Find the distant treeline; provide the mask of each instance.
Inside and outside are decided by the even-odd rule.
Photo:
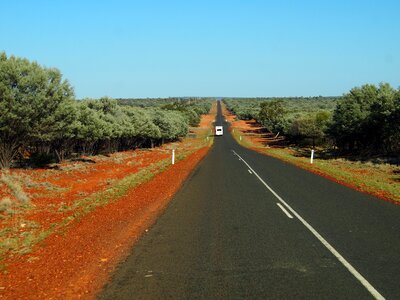
[[[109,153],[120,150],[134,149],[140,147],[151,147],[186,136],[189,126],[197,126],[200,120],[200,115],[208,112],[211,107],[211,101],[196,99],[166,99],[162,101],[149,99],[145,100],[151,104],[142,106],[120,105],[117,100],[105,97],[97,100],[91,99],[75,100],[74,92],[68,81],[63,79],[59,70],[52,68],[45,68],[34,62],[0,53],[0,168],[9,168],[14,160],[29,156],[38,161],[49,161],[54,160],[61,161],[74,155],[90,155],[100,153]]]
[[[278,98],[236,99],[223,99],[227,106],[239,119],[247,120],[254,119],[265,127],[268,131],[277,135],[284,134],[291,142],[304,145],[310,144],[323,146],[334,145],[341,152],[353,153],[398,155],[400,148],[400,89],[396,90],[386,83],[377,86],[369,84],[354,88],[341,97]]]
[[[172,110],[181,112],[186,117],[188,121],[190,126],[198,126],[201,118],[200,116],[203,114],[207,114],[210,110],[213,98],[189,97],[172,97],[168,98],[155,98],[133,99],[116,99],[118,104],[127,106],[145,108],[160,108],[166,110]]]
[[[176,102],[186,102],[190,104],[194,102],[197,102],[204,103],[203,100],[215,100],[215,98],[205,97],[170,97],[166,98],[116,98],[117,102],[122,105],[127,105],[131,106],[144,107],[156,106],[161,107],[168,104]]]
[[[226,98],[222,100],[227,104],[228,109],[232,111],[240,120],[251,120],[253,119],[258,120],[259,114],[261,108],[260,104],[266,102],[275,102],[282,103],[285,108],[285,119],[297,118],[306,114],[313,113],[319,111],[333,111],[337,102],[341,97],[325,97],[320,96],[316,97],[277,97],[255,98]]]

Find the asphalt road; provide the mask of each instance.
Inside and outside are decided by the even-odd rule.
[[[137,243],[128,259],[119,267],[99,298],[104,299],[374,299],[400,299],[400,207],[350,189],[288,164],[243,148],[236,143],[227,131],[227,124],[223,122],[219,111],[217,122],[224,125],[224,135],[215,139],[215,143],[209,154],[199,165],[175,197],[165,212],[147,234]]]

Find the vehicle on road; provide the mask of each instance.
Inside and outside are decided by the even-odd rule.
[[[223,134],[223,126],[215,126],[215,135],[218,136],[222,136]]]

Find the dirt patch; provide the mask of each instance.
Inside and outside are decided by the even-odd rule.
[[[202,117],[200,123],[199,127],[202,128],[208,128],[212,127],[214,120],[215,122],[215,117],[217,113],[217,107],[216,102],[213,102],[211,109],[209,114]]]

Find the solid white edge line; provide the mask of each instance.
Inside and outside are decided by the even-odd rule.
[[[293,219],[293,217],[280,203],[276,203],[279,208],[285,213],[288,218]]]
[[[307,222],[293,209],[257,174],[244,159],[239,156],[232,148],[232,152],[242,160],[243,162],[264,185],[295,217],[316,237],[349,271],[371,294],[375,299],[381,300],[385,299],[361,274],[332,246]]]

